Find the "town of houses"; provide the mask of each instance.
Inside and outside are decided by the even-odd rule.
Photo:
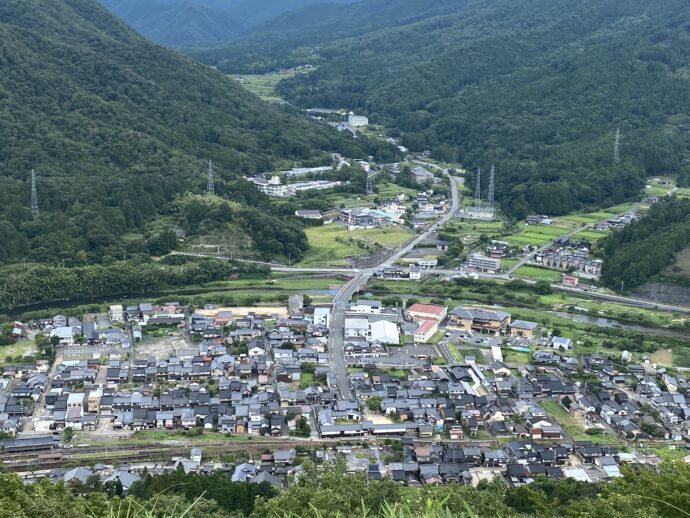
[[[555,336],[537,323],[512,318],[509,313],[493,308],[415,303],[406,308],[386,307],[380,300],[358,299],[347,307],[343,330],[332,330],[330,305],[308,306],[298,294],[286,307],[227,308],[207,306],[190,312],[176,303],[111,306],[108,316],[84,315],[79,319],[59,315],[19,325],[56,338],[59,360],[52,369],[47,361],[3,366],[0,381],[0,424],[5,452],[50,449],[56,446],[52,433],[68,428],[83,433],[130,433],[137,430],[204,430],[230,435],[316,439],[401,440],[404,447],[395,460],[363,462],[361,456],[347,455],[349,469],[414,485],[456,481],[471,483],[497,474],[516,486],[540,476],[598,480],[618,476],[620,463],[657,462],[656,458],[621,446],[658,444],[685,449],[690,437],[690,382],[680,375],[656,368],[646,357],[633,364],[627,351],[614,358],[600,354],[574,355],[572,339]],[[292,473],[290,459],[279,465],[256,460],[231,468],[240,480],[263,479],[280,484]],[[347,365],[351,397],[339,397],[336,375],[329,354],[329,334],[343,333],[343,360]],[[151,328],[168,329],[185,337],[172,352],[149,355],[144,338]],[[482,349],[482,356],[451,354],[449,342],[456,339]],[[529,364],[503,362],[504,350],[532,351]],[[91,359],[70,359],[69,350],[91,350]],[[202,463],[181,459],[189,469],[202,469]],[[102,467],[104,477],[113,476],[113,467]],[[85,470],[60,477],[86,475]]]

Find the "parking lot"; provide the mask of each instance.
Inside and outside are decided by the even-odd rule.
[[[58,347],[55,352],[66,360],[83,359],[89,359],[103,355],[114,354],[125,354],[130,349],[124,349],[119,345],[93,345],[81,344],[79,345]]]
[[[446,342],[462,345],[470,345],[474,347],[480,348],[484,347],[489,348],[492,346],[501,346],[505,337],[473,333],[471,334],[465,331],[448,331],[444,337]]]
[[[392,347],[388,349],[389,355],[385,357],[373,358],[365,358],[347,361],[349,365],[374,365],[385,368],[422,368],[427,361],[433,361],[438,355],[434,347],[427,345],[420,345],[418,346]]]

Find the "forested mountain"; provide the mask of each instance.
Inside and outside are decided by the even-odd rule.
[[[372,121],[385,123],[413,151],[431,149],[435,158],[461,162],[471,169],[497,164],[497,200],[504,210],[520,217],[531,211],[558,214],[586,205],[610,205],[638,195],[646,175],[676,174],[686,186],[690,180],[690,66],[690,10],[685,0],[651,3],[641,0],[515,0],[390,2],[383,0],[366,0],[351,6],[331,7],[331,14],[305,20],[306,25],[293,32],[280,23],[280,32],[254,35],[220,51],[194,54],[229,69],[250,70],[307,59],[319,66],[315,72],[283,81],[279,93],[297,105],[352,109],[367,113]],[[334,40],[331,21],[340,18],[339,26],[347,27],[357,21],[348,14],[390,8],[400,5],[397,24],[382,28],[376,15],[358,18],[362,27],[351,29],[349,38]],[[614,134],[621,127],[620,163],[613,160]],[[400,17],[416,15],[409,24]]]
[[[240,35],[246,30],[245,24],[226,12],[184,1],[172,3],[153,0],[100,0],[103,5],[144,36],[158,43],[168,46],[173,46],[230,41]]]
[[[6,0],[0,4],[0,210],[0,262],[29,261],[76,263],[121,259],[130,252],[119,237],[140,228],[148,219],[174,211],[173,200],[184,192],[203,192],[206,184],[206,158],[216,161],[216,193],[225,196],[229,203],[212,203],[208,210],[194,201],[184,205],[238,226],[266,247],[265,255],[291,252],[307,243],[300,225],[274,213],[270,201],[237,175],[266,171],[289,160],[321,165],[330,158],[324,151],[340,151],[347,156],[363,156],[362,139],[357,142],[314,122],[266,104],[229,79],[196,62],[144,40],[92,0]],[[31,169],[36,169],[40,215],[34,218],[29,210]],[[165,249],[170,231],[154,237],[147,245]]]
[[[204,62],[215,65],[223,71],[245,73],[262,73],[303,64],[321,62],[321,57],[313,48],[339,39],[364,35],[382,28],[404,26],[437,15],[452,13],[457,10],[459,5],[467,3],[467,0],[362,0],[344,5],[332,2],[313,5],[286,12],[252,28],[241,40],[215,45],[202,45],[187,47],[183,51]]]
[[[98,0],[107,8],[125,21],[141,34],[158,43],[173,47],[193,45],[203,43],[208,44],[233,40],[245,32],[250,27],[289,11],[295,10],[307,5],[318,3],[324,0]],[[347,3],[355,0],[328,0],[332,3]]]

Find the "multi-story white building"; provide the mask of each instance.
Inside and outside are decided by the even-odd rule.
[[[348,119],[348,123],[352,128],[361,127],[365,127],[369,124],[368,117],[355,115],[354,113],[350,112]]]
[[[490,270],[493,271],[499,271],[501,268],[501,259],[489,257],[479,253],[470,254],[469,261],[469,266],[484,271]]]
[[[344,326],[344,334],[345,338],[354,338],[359,337],[364,338],[368,338],[369,330],[369,323],[368,319],[364,318],[346,318]]]
[[[438,322],[435,320],[421,320],[419,325],[414,334],[414,338],[415,342],[426,343],[435,335],[438,330]]]
[[[281,198],[285,197],[294,196],[297,192],[311,190],[321,190],[333,188],[341,184],[341,182],[337,181],[316,180],[312,181],[299,182],[288,184],[282,184],[279,176],[274,175],[268,180],[261,178],[247,178],[262,192],[271,197],[277,197]]]
[[[355,303],[351,304],[350,309],[351,312],[363,314],[381,314],[382,305],[381,301],[375,300],[357,300]]]

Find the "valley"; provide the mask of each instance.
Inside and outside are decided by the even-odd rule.
[[[0,508],[7,516],[285,518],[501,516],[507,518],[620,516],[672,518],[690,512],[690,163],[688,76],[690,19],[685,1],[669,0],[662,6],[609,0],[337,0],[323,4],[312,0],[11,0],[0,8],[0,343]]]

